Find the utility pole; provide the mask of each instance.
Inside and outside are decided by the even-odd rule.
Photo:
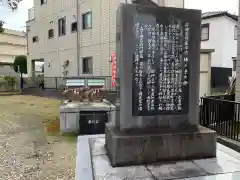
[[[237,36],[237,51],[236,66],[236,77],[235,92],[235,101],[236,101],[240,100],[240,94],[239,96],[237,92],[239,91],[237,90],[238,88],[236,87],[240,87],[240,65],[239,67],[240,61],[240,0],[238,2],[238,21]]]
[[[79,14],[79,2],[80,1],[76,0],[76,14],[75,18],[76,16],[77,28],[77,32],[76,37],[77,35],[76,40],[76,45],[77,59],[76,57],[77,63],[77,76],[80,76],[80,59],[81,61],[80,54],[80,43],[81,41],[79,40],[80,36],[80,29],[81,25],[80,27]]]
[[[240,0],[239,0],[238,5],[238,25],[237,38],[238,36],[237,40],[238,38],[237,43],[237,61],[240,61],[240,30],[239,32],[240,28]]]

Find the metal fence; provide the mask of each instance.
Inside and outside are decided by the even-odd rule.
[[[37,78],[33,79],[32,77],[28,78],[24,78],[24,84],[25,88],[31,87],[35,87],[38,88],[41,80],[44,80],[44,85],[45,89],[55,89],[57,90],[66,85],[66,79],[81,79],[86,80],[99,79],[103,79],[105,83],[104,88],[106,90],[115,91],[116,89],[116,88],[112,86],[112,77],[110,76],[81,76],[77,77],[67,77],[69,78],[61,77],[45,77]]]
[[[202,98],[201,97],[200,116],[200,123],[201,125],[212,129],[216,131],[218,135],[221,135],[229,138],[235,140],[239,140],[240,126],[240,103],[234,101],[226,100],[220,98],[206,97]],[[228,99],[234,98],[231,96],[226,96],[223,98]]]
[[[36,78],[34,79],[30,77],[26,78],[24,78],[24,88],[23,93],[25,94],[38,96],[43,97],[55,98],[60,99],[67,99],[60,92],[60,88],[66,84],[66,78],[60,77],[46,77]],[[93,76],[90,76],[86,77],[70,77],[75,79],[79,78],[80,79],[104,79],[105,84],[103,92],[103,97],[112,103],[115,103],[117,98],[119,98],[119,93],[117,93],[116,88],[112,86],[111,76],[97,76],[91,77]],[[41,79],[42,80],[44,80],[44,90],[43,90],[39,87]]]

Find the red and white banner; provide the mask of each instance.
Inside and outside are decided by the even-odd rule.
[[[112,58],[112,86],[115,87],[116,87],[116,52],[112,53],[111,60]]]

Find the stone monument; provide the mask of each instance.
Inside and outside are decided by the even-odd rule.
[[[119,166],[151,163],[166,160],[180,160],[216,157],[216,132],[199,125],[199,86],[200,64],[200,47],[201,11],[197,10],[160,7],[152,7],[130,4],[121,4],[117,12],[117,44],[116,51],[120,77],[120,117],[117,118],[115,124],[111,123],[106,125],[106,142],[105,147],[112,166]]]

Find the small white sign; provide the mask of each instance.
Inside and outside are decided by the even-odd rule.
[[[100,121],[101,120],[88,120],[88,124],[98,124]]]

